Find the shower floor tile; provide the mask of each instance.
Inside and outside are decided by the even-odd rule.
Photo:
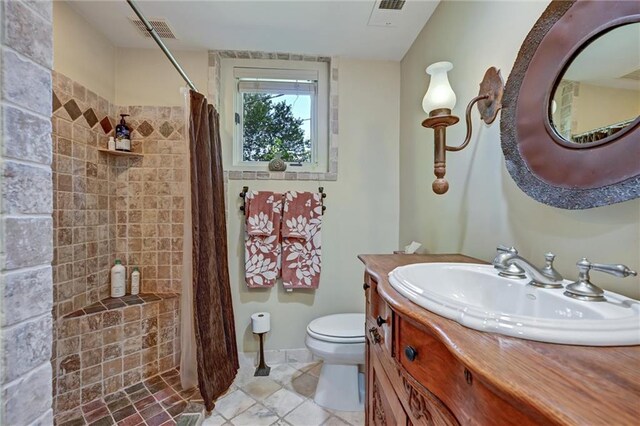
[[[173,369],[131,386],[117,393],[92,401],[73,411],[62,413],[56,416],[55,422],[56,426],[81,426],[85,425],[98,426],[172,426],[177,424],[183,412],[197,413],[203,411],[203,406],[198,402],[201,398],[196,389],[185,390],[180,387],[179,373],[178,369]]]

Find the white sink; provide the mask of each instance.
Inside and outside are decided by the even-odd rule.
[[[455,321],[467,327],[481,331],[498,333],[519,338],[544,342],[574,345],[601,346],[640,345],[640,302],[612,292],[605,292],[606,302],[590,302],[573,299],[563,295],[563,289],[544,289],[528,285],[529,279],[511,279],[500,277],[491,265],[483,265],[463,263],[423,263],[398,267],[389,274],[389,280],[393,288],[416,304],[432,312]],[[571,282],[565,280],[565,285]]]

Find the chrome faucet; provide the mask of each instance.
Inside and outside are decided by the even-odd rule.
[[[576,264],[579,272],[578,280],[566,286],[564,295],[580,300],[587,301],[606,301],[603,290],[590,281],[589,271],[592,270],[608,273],[617,277],[623,278],[636,275],[638,273],[621,264],[598,264],[589,262],[585,257]]]
[[[546,266],[541,270],[524,258],[519,255],[517,250],[513,247],[508,248],[500,245],[497,249],[498,252],[492,263],[495,269],[499,270],[499,275],[509,278],[524,278],[528,277],[531,280],[529,284],[537,287],[548,288],[562,288],[563,277],[553,268],[553,261],[556,256],[551,253],[545,254]]]

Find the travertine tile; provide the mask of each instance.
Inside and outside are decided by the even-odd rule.
[[[44,314],[50,312],[53,304],[52,293],[52,270],[50,266],[43,266],[38,269],[9,273],[4,276],[4,283],[2,303],[2,326],[6,326],[19,323],[29,318]]]
[[[0,87],[4,98],[20,106],[45,116],[50,116],[52,111],[51,92],[51,74],[44,68],[19,56],[14,52],[3,48],[2,55],[3,55],[1,79],[2,79]],[[49,95],[42,95],[45,93]]]
[[[294,426],[316,426],[320,425],[330,417],[329,413],[310,400],[307,400],[283,419]]]
[[[31,424],[40,414],[45,412],[50,408],[51,400],[51,374],[52,376],[51,364],[47,362],[23,377],[11,383],[2,390],[2,406],[3,418],[4,424],[11,425],[22,425]]]
[[[51,356],[51,332],[52,320],[50,316],[45,315],[28,321],[22,322],[9,328],[3,329],[3,344],[0,353],[3,365],[1,382],[6,383],[17,379],[24,374],[32,370],[45,363],[49,364]]]
[[[363,411],[359,411],[349,412],[327,409],[331,413],[347,423],[356,426],[364,425],[365,417]]]
[[[259,401],[263,400],[281,388],[282,386],[278,383],[271,379],[267,377],[253,377],[255,378],[241,388],[250,396],[255,399]]]
[[[292,380],[291,385],[291,389],[297,393],[306,397],[311,397],[314,395],[316,387],[318,382],[318,378],[312,375],[305,373],[296,378]]]
[[[52,260],[53,250],[51,242],[53,238],[53,223],[51,218],[24,218],[12,217],[10,218],[5,218],[0,225],[5,236],[6,241],[12,241],[12,250],[5,252],[5,267],[8,269],[14,269],[48,263]]]
[[[256,404],[251,407],[239,415],[233,418],[232,421],[233,425],[242,426],[267,426],[272,424],[278,420],[278,416],[272,411],[260,404]]]
[[[2,148],[6,156],[19,159],[27,160],[47,165],[51,164],[52,157],[51,138],[51,121],[32,114],[27,112],[4,104],[2,112],[2,121],[4,142]],[[67,128],[64,122],[59,128],[60,135],[65,132]],[[10,131],[13,129],[19,129],[19,131]]]
[[[287,389],[282,388],[265,399],[262,403],[273,412],[277,413],[279,417],[284,417],[304,401],[304,398],[297,394]]]
[[[256,401],[240,390],[237,390],[216,401],[215,411],[227,419],[232,419],[256,403]]]
[[[41,65],[50,69],[52,67],[53,51],[52,23],[50,19],[44,18],[21,2],[16,1],[6,2],[4,13],[6,14],[5,43],[18,52],[33,60]]]

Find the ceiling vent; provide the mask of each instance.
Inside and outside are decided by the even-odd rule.
[[[401,10],[405,4],[405,0],[382,0],[379,5],[379,9],[392,10]]]
[[[158,34],[161,39],[177,39],[171,28],[166,20],[162,18],[155,19],[148,19],[149,23],[155,30]],[[144,36],[150,38],[151,36],[146,27],[142,21],[136,17],[129,17],[131,21],[140,33]]]

